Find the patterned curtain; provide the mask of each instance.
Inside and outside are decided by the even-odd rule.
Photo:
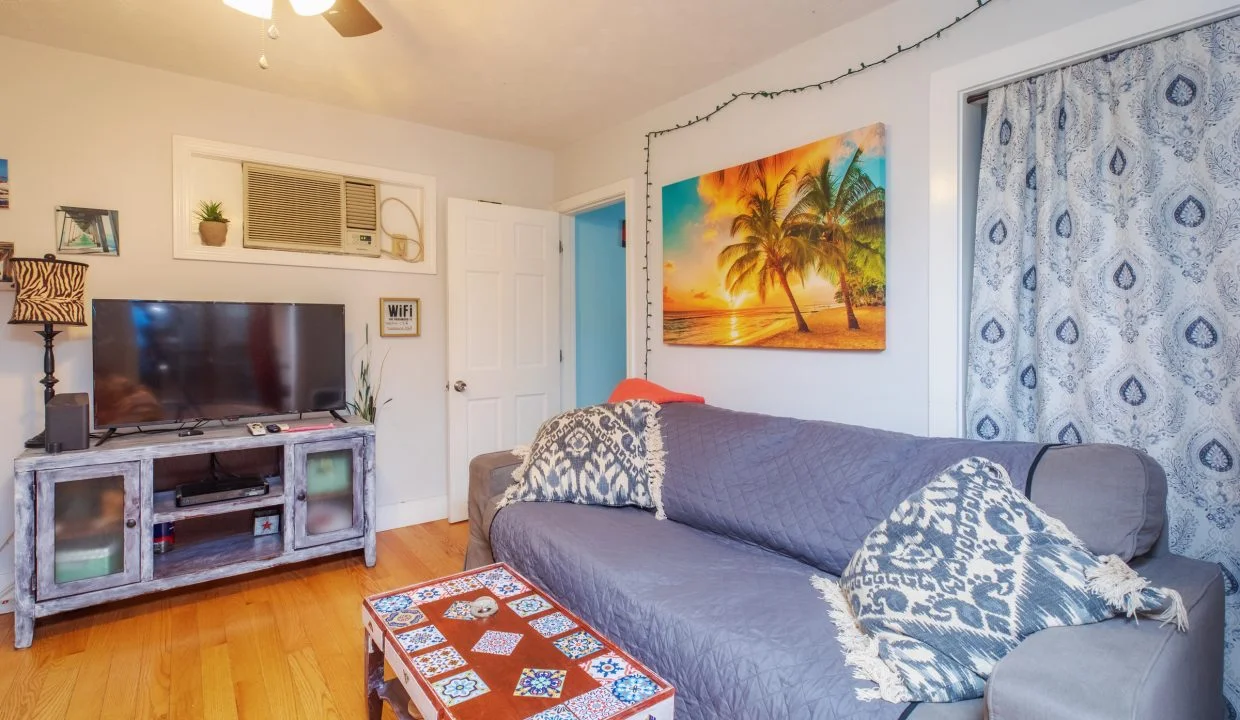
[[[1231,19],[991,91],[980,174],[967,400],[969,431],[973,437],[1067,443],[1110,442],[1141,448],[1158,460],[1168,473],[1171,545],[1176,552],[1222,565],[1227,593],[1226,690],[1233,719],[1240,704],[1240,344],[1240,20]]]

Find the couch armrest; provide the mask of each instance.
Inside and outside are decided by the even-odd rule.
[[[470,569],[494,563],[490,543],[490,526],[496,512],[499,499],[512,480],[512,473],[522,460],[509,452],[497,452],[477,456],[470,462],[470,482],[468,508],[470,537],[465,560],[465,568]]]
[[[1086,626],[1048,629],[1033,635],[997,664],[985,688],[988,720],[1049,720],[1055,717],[1078,720],[1160,720],[1166,718],[1223,718],[1222,692],[1224,599],[1221,573],[1217,565],[1169,555],[1133,561],[1132,565],[1156,586],[1169,586],[1179,590],[1189,611],[1190,630],[1184,634],[1148,618],[1137,622],[1122,617]]]

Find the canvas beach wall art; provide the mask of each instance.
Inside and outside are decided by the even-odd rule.
[[[662,187],[664,343],[671,344],[845,350],[884,350],[886,342],[885,319],[886,288],[885,125],[875,124],[760,159]]]

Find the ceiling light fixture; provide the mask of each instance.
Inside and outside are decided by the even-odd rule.
[[[307,16],[321,15],[330,9],[335,4],[335,0],[290,0],[293,9],[298,15]]]
[[[272,19],[273,0],[223,0],[225,5],[246,14],[265,19]]]

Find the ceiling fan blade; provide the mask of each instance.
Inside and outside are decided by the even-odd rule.
[[[342,37],[356,37],[376,32],[383,27],[378,21],[365,7],[360,0],[336,0],[334,6],[322,15]]]

